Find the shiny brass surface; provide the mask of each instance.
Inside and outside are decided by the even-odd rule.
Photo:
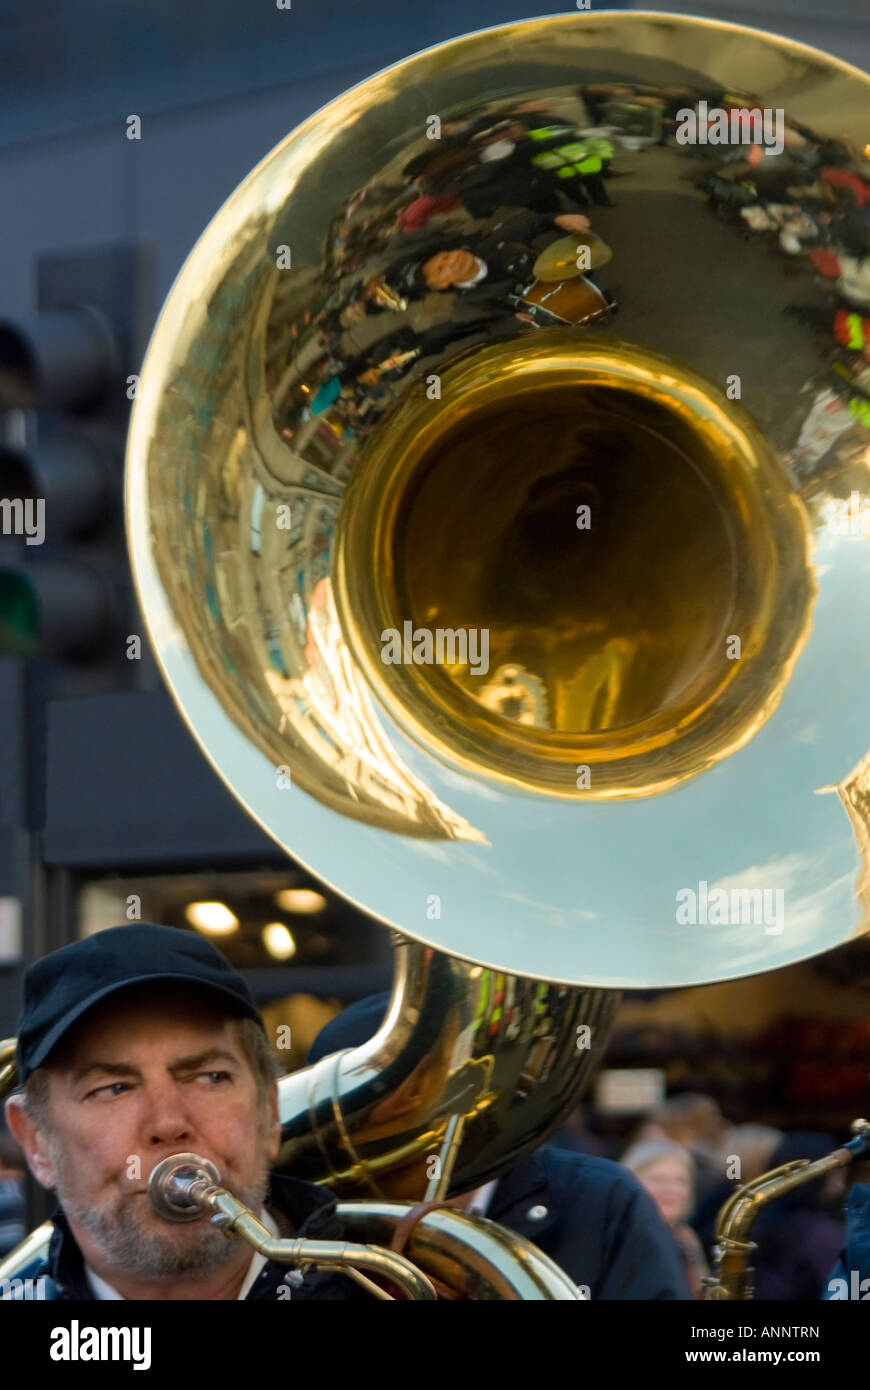
[[[0,1281],[16,1278],[29,1264],[46,1259],[54,1226],[51,1221],[45,1221],[28,1234],[20,1244],[0,1258]]]
[[[440,951],[514,976],[609,988],[701,983],[775,968],[834,946],[868,927],[868,809],[860,787],[868,753],[867,538],[832,528],[830,505],[868,487],[868,372],[800,315],[836,305],[808,261],[714,201],[701,179],[715,176],[738,204],[753,179],[773,180],[784,199],[813,202],[823,238],[846,204],[817,173],[825,159],[866,178],[870,80],[854,68],[796,43],[735,26],[660,14],[618,13],[559,15],[468,35],[409,58],[332,101],[272,151],[226,202],[191,253],[161,313],[142,373],[129,442],[127,508],[133,570],[147,627],[169,689],[212,765],[262,827],[312,872],[380,920]],[[785,112],[781,153],[678,145],[662,118],[719,99]],[[697,884],[785,894],[785,926],[770,931],[756,919],[686,926],[675,917],[675,894]],[[432,664],[384,664],[385,631],[488,633],[487,669],[454,643]],[[605,293],[586,276],[536,282],[534,266],[549,246],[588,233],[606,243]],[[596,186],[553,169],[552,149],[593,139],[609,180]],[[849,427],[826,453],[811,412],[834,383]]]
[[[0,1099],[14,1087],[16,1074],[16,1055],[17,1039],[13,1038],[0,1040]]]
[[[483,1301],[497,1300],[548,1301],[586,1301],[587,1297],[554,1262],[527,1239],[483,1217],[447,1209],[428,1211],[413,1228],[405,1250],[414,1263],[454,1292],[457,1297]],[[378,1245],[389,1244],[397,1227],[409,1210],[409,1204],[368,1200],[364,1202],[339,1202],[337,1214],[350,1233]]]
[[[764,1207],[787,1193],[836,1169],[866,1158],[870,1153],[870,1122],[859,1118],[851,1126],[856,1137],[819,1160],[795,1160],[762,1174],[736,1190],[719,1211],[715,1231],[715,1262],[713,1274],[704,1280],[703,1299],[711,1301],[752,1299],[754,1290],[753,1270],[749,1262],[757,1246],[749,1237],[751,1228]]]
[[[185,1153],[168,1157],[156,1166],[149,1177],[148,1190],[153,1209],[169,1220],[201,1219],[208,1212],[229,1239],[236,1234],[268,1260],[303,1267],[327,1267],[339,1269],[353,1277],[376,1274],[398,1286],[407,1299],[433,1301],[437,1298],[432,1282],[406,1258],[389,1249],[378,1249],[366,1244],[297,1238],[276,1239],[251,1210],[219,1182],[217,1171],[212,1164],[194,1154]],[[361,1282],[379,1297],[393,1298],[364,1277]]]
[[[420,1200],[443,1163],[452,1162],[448,1192],[456,1195],[481,1185],[530,1153],[578,1100],[600,1064],[618,998],[613,992],[542,984],[469,965],[408,941],[395,942],[396,971],[392,998],[381,1029],[366,1045],[322,1058],[317,1064],[281,1078],[278,1089],[283,1142],[275,1167],[345,1194]],[[455,1119],[463,1120],[459,1149],[444,1152]]]
[[[336,603],[351,646],[380,701],[409,732],[474,774],[482,769],[513,788],[539,789],[574,800],[649,796],[693,776],[748,742],[775,709],[809,629],[814,586],[809,569],[807,523],[781,468],[759,432],[691,372],[612,340],[578,352],[571,339],[550,329],[520,344],[489,346],[442,373],[442,390],[456,406],[410,394],[395,411],[377,447],[378,489],[363,469],[350,482],[338,529]],[[514,673],[509,694],[465,671],[436,665],[383,665],[380,634],[410,618],[416,630],[437,616],[441,627],[486,629],[492,667]],[[596,514],[595,539],[578,547],[573,505],[580,497]],[[743,659],[724,659],[727,633],[742,634]],[[522,701],[522,676],[532,672],[537,694]],[[589,769],[589,789],[577,790],[576,765]],[[373,555],[370,582],[360,587],[359,575]]]

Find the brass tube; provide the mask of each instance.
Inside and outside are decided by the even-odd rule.
[[[588,1086],[602,1058],[619,995],[614,991],[552,985],[483,968],[394,936],[395,971],[393,993],[378,1032],[361,1046],[331,1055],[278,1081],[283,1143],[275,1167],[349,1197],[430,1200],[469,1191],[501,1173],[536,1149]],[[441,1178],[430,1191],[429,1159],[439,1157]]]
[[[404,1248],[412,1261],[460,1297],[477,1301],[585,1301],[586,1297],[564,1271],[530,1241],[483,1217],[444,1207],[427,1211],[413,1227]],[[370,1201],[339,1203],[337,1213],[345,1229],[358,1237],[379,1244],[388,1243],[409,1211],[409,1203]]]
[[[197,1206],[216,1213],[216,1221],[228,1236],[237,1234],[269,1261],[305,1266],[327,1266],[347,1270],[352,1267],[378,1274],[398,1286],[410,1299],[434,1301],[437,1297],[430,1280],[408,1260],[392,1251],[355,1243],[304,1239],[276,1239],[249,1209],[228,1190],[203,1178],[179,1179],[175,1182]]]
[[[17,1044],[17,1039],[13,1038],[0,1040],[0,1100],[14,1088],[17,1073],[15,1060]]]
[[[0,1260],[0,1281],[20,1277],[21,1271],[36,1261],[45,1259],[54,1228],[53,1223],[49,1220],[42,1223],[27,1235],[23,1241]]]
[[[466,1123],[466,1117],[461,1114],[455,1114],[449,1118],[440,1152],[437,1158],[436,1172],[430,1181],[425,1194],[424,1201],[439,1201],[444,1199],[447,1195],[453,1170]]]
[[[840,1167],[844,1167],[870,1154],[870,1122],[859,1119],[853,1122],[855,1138],[818,1160],[795,1160],[762,1174],[735,1191],[721,1208],[717,1219],[715,1240],[716,1262],[714,1274],[704,1281],[704,1300],[751,1300],[754,1291],[753,1270],[748,1263],[757,1245],[748,1238],[751,1228],[764,1207],[788,1192],[815,1180]]]

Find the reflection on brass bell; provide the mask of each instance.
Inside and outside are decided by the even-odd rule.
[[[538,257],[534,265],[535,279],[547,281],[559,281],[578,277],[584,269],[593,270],[607,264],[612,258],[612,251],[600,237],[590,231],[564,237],[550,244]],[[582,247],[588,248],[588,262],[584,265],[577,254]]]

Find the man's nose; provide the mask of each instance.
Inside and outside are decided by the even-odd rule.
[[[146,1085],[142,1122],[143,1140],[152,1146],[175,1143],[192,1138],[195,1132],[181,1089],[172,1078]]]

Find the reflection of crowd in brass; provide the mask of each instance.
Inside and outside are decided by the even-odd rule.
[[[648,147],[669,147],[684,167],[683,177],[719,216],[746,236],[768,234],[775,254],[811,280],[811,300],[789,308],[826,336],[836,365],[820,408],[839,402],[843,425],[870,423],[870,227],[870,182],[867,158],[844,141],[823,138],[785,116],[781,150],[763,142],[750,112],[759,109],[753,94],[699,88],[609,83],[553,92],[545,99],[489,101],[431,118],[416,143],[389,164],[379,180],[357,190],[329,224],[317,297],[289,331],[290,352],[274,365],[273,399],[278,430],[295,451],[339,474],[352,467],[359,446],[411,378],[424,378],[435,399],[439,388],[430,374],[461,351],[541,326],[609,324],[618,304],[601,273],[613,254],[596,229],[596,209],[618,207],[610,197],[612,180],[638,173]],[[676,139],[680,122],[690,112],[697,123],[712,120],[714,111],[740,115],[741,142],[718,147],[701,136],[691,145]],[[793,459],[811,469],[819,449],[802,438]],[[628,332],[631,304],[623,304]]]
[[[395,172],[398,181],[361,188],[329,225],[321,301],[293,339],[290,392],[278,403],[281,434],[299,450],[305,424],[321,416],[337,439],[349,436],[362,440],[412,372],[416,375],[466,346],[515,335],[526,326],[587,323],[606,318],[617,307],[598,271],[611,254],[592,226],[591,208],[611,204],[606,186],[617,145],[584,117],[584,104],[575,97],[491,104],[442,122],[438,139],[419,138],[420,149]]]
[[[870,423],[870,239],[870,160],[844,140],[819,137],[804,125],[785,119],[782,152],[775,153],[756,143],[733,146],[718,155],[715,168],[696,179],[717,216],[748,238],[765,236],[771,253],[795,279],[802,298],[784,309],[802,324],[815,331],[828,360],[823,379],[808,384],[812,400],[802,407],[803,423],[787,461],[802,481],[817,480],[829,472],[824,459],[840,468],[851,445],[864,455]],[[726,94],[721,99],[724,108],[748,99]],[[701,145],[686,148],[694,159],[708,153]]]

